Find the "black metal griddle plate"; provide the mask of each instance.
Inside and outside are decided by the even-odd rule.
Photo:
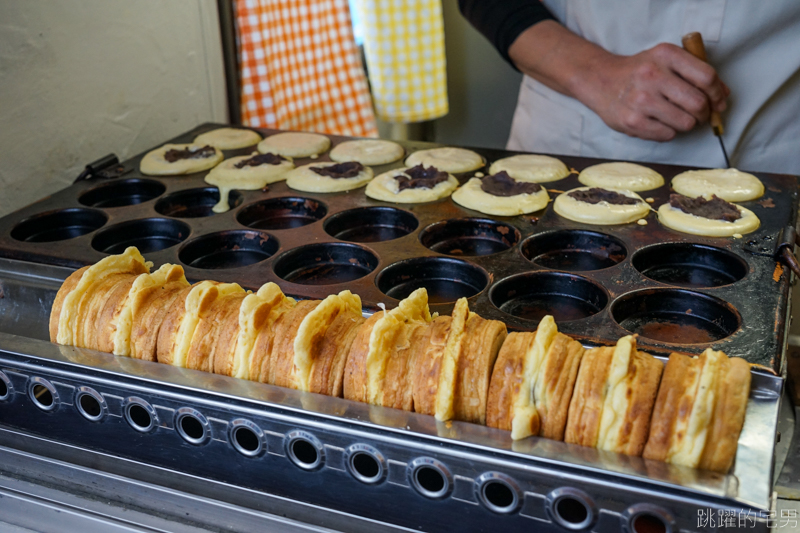
[[[86,180],[0,219],[0,257],[80,268],[136,244],[156,266],[169,262],[183,265],[190,280],[210,279],[238,283],[252,290],[269,281],[277,282],[288,296],[317,299],[347,289],[361,296],[365,309],[376,310],[381,302],[390,308],[419,285],[428,287],[433,311],[449,313],[457,296],[470,296],[470,308],[485,318],[503,320],[512,330],[533,330],[544,313],[554,314],[562,332],[595,344],[610,344],[631,331],[640,333],[639,345],[661,355],[676,351],[698,353],[710,346],[779,372],[788,316],[789,274],[771,256],[752,254],[743,248],[772,251],[783,227],[796,225],[797,177],[758,173],[767,190],[762,199],[741,203],[761,218],[761,229],[740,239],[695,237],[664,228],[651,211],[646,225],[594,226],[572,222],[555,214],[551,206],[530,216],[490,217],[461,207],[449,199],[427,204],[391,204],[367,199],[363,188],[345,193],[315,194],[290,190],[283,181],[269,186],[269,191],[237,191],[231,194],[233,210],[207,217],[217,192],[203,181],[206,172],[176,177],[150,177],[138,172],[141,154],[123,163],[126,172],[119,178]],[[576,174],[546,185],[552,196],[580,185]],[[641,193],[656,208],[668,200],[669,187]],[[183,143],[220,125],[206,123],[168,142]],[[648,163],[668,181],[687,167]],[[562,156],[564,163],[578,171],[602,160]],[[490,162],[514,154],[502,150],[474,149]],[[437,144],[405,142],[407,153]],[[376,174],[401,166],[400,162],[373,168]],[[254,148],[226,151],[226,157],[251,153]],[[349,138],[331,135],[333,145]],[[297,167],[314,161],[298,158]],[[463,183],[472,174],[458,176]],[[316,161],[329,161],[327,153]]]

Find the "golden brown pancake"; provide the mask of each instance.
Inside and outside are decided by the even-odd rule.
[[[751,378],[749,365],[742,358],[729,358],[722,352],[708,349],[698,357],[672,353],[667,363],[653,413],[649,437],[644,452],[644,457],[681,465],[712,470],[724,473],[730,470],[736,455],[739,435],[743,425]]]

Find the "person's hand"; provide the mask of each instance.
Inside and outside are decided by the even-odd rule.
[[[579,99],[599,115],[608,126],[627,135],[649,140],[670,141],[677,133],[691,130],[698,124],[708,121],[711,110],[722,112],[726,107],[726,100],[730,91],[710,65],[696,58],[678,46],[664,43],[632,56],[619,56],[610,54],[596,65],[592,72],[587,74],[587,86],[576,91]]]
[[[669,141],[678,133],[687,131],[708,120],[711,110],[724,111],[730,91],[711,66],[675,45],[664,43],[632,56],[615,55],[580,37],[554,21],[543,21],[525,30],[509,48],[509,55],[520,70],[558,92],[576,98],[599,115],[608,126],[627,135],[655,141]]]

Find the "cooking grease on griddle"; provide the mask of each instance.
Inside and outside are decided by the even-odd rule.
[[[576,200],[587,203],[596,204],[603,202],[614,205],[632,205],[642,202],[637,198],[633,198],[612,190],[596,188],[580,189],[569,192],[568,195]]]
[[[364,166],[360,162],[351,161],[331,165],[323,167],[310,167],[311,170],[317,174],[335,179],[352,178],[357,176],[364,170]]]
[[[669,203],[674,208],[679,209],[688,214],[715,220],[721,220],[729,222],[733,222],[743,217],[735,205],[720,198],[715,195],[709,200],[702,197],[692,198],[678,194],[671,194]]]
[[[543,188],[538,183],[530,182],[518,181],[512,178],[505,170],[497,173],[481,178],[481,190],[491,195],[499,197],[508,197],[523,194],[533,194],[538,192]]]
[[[405,170],[403,174],[399,174],[393,178],[398,182],[398,190],[425,188],[430,190],[440,183],[447,181],[449,176],[446,172],[440,171],[435,167],[431,166],[425,169],[422,164],[420,164]]]
[[[274,165],[278,165],[283,161],[287,161],[287,159],[279,155],[271,153],[264,154],[258,154],[234,164],[234,168],[241,169],[248,166],[253,167],[260,166],[265,164]]]
[[[164,154],[164,159],[171,163],[184,159],[199,159],[211,157],[216,154],[215,148],[209,145],[206,145],[198,149],[193,150],[190,148],[180,150],[178,149],[173,149],[167,150]]]

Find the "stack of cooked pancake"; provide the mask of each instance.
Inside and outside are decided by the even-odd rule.
[[[727,472],[734,460],[750,387],[750,369],[746,361],[709,349],[698,357],[672,353],[666,366],[652,356],[637,350],[635,335],[621,338],[615,346],[585,349],[579,342],[559,332],[551,315],[544,318],[535,332],[508,333],[503,322],[484,319],[469,310],[466,298],[457,301],[452,316],[431,316],[425,289],[418,289],[391,311],[378,312],[364,320],[359,297],[347,291],[319,300],[296,301],[284,295],[275,283],[267,283],[253,294],[234,283],[203,281],[190,286],[180,266],[166,264],[154,272],[135,247],[125,252],[76,271],[64,282],[53,304],[50,321],[51,341],[250,380],[436,416],[437,420],[461,420],[511,431],[513,440],[536,436],[694,467]]]

